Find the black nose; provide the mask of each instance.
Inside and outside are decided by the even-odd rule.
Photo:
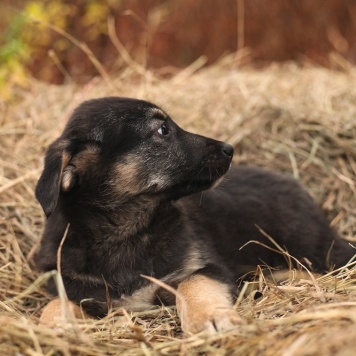
[[[233,147],[232,146],[228,144],[224,144],[222,150],[225,155],[231,158],[232,158],[234,151]]]

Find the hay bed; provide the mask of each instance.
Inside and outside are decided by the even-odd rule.
[[[292,64],[270,67],[261,71],[238,70],[228,58],[216,65],[192,75],[190,68],[170,80],[161,80],[149,71],[143,74],[130,67],[108,83],[96,78],[82,87],[71,84],[59,87],[47,85],[33,81],[29,90],[18,90],[12,103],[1,103],[0,109],[0,355],[7,355],[112,355],[202,354],[213,355],[233,354],[244,355],[356,355],[356,290],[355,275],[351,267],[327,276],[297,278],[291,271],[290,278],[280,285],[260,278],[258,285],[263,295],[255,300],[252,292],[239,300],[237,307],[245,321],[235,330],[211,336],[199,335],[183,338],[174,308],[163,308],[135,314],[121,313],[109,316],[102,321],[66,322],[53,329],[36,326],[41,309],[49,299],[42,286],[50,275],[38,276],[30,267],[26,257],[39,238],[44,220],[42,212],[33,195],[34,186],[40,172],[45,147],[59,134],[72,110],[83,100],[106,95],[118,95],[142,98],[154,101],[168,111],[184,128],[230,142],[236,149],[235,160],[293,174],[311,193],[328,215],[333,224],[347,240],[356,241],[356,85],[356,69],[352,68],[345,72],[335,72],[313,67],[300,68]]]

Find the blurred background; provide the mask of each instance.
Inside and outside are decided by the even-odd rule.
[[[0,0],[0,86],[25,85],[28,75],[50,83],[60,84],[70,80],[80,84],[99,74],[100,70],[113,75],[129,63],[138,63],[163,77],[171,75],[199,59],[203,65],[212,64],[227,54],[239,51],[235,61],[238,65],[260,67],[275,61],[279,62],[293,60],[302,64],[307,62],[335,69],[343,69],[356,62],[356,0],[291,0],[287,1],[269,0],[98,0],[26,0],[16,1]]]

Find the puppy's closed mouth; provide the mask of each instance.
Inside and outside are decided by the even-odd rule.
[[[185,188],[192,191],[200,191],[209,189],[214,186],[220,184],[217,182],[220,182],[230,167],[230,165],[227,169],[220,166],[218,167],[203,167],[198,174],[188,179],[183,179],[179,184],[175,185],[174,189],[180,190],[180,188]]]
[[[200,177],[199,178],[192,180],[188,181],[187,184],[188,187],[199,187],[203,190],[205,187],[209,187],[214,185],[216,182],[222,178],[223,178],[223,175],[216,175],[218,176]]]

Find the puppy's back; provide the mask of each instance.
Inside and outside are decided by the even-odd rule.
[[[260,230],[261,229],[273,239],[281,247],[285,249],[293,256],[299,259],[307,258],[312,264],[312,268],[319,271],[324,271],[333,266],[340,267],[348,262],[354,254],[354,250],[331,229],[324,215],[307,192],[302,188],[296,180],[287,175],[277,174],[262,169],[242,166],[232,168],[221,185],[201,196],[188,197],[189,204],[198,205],[198,212],[206,231],[220,255],[225,256],[226,262],[239,278],[240,271],[245,271],[244,266],[253,266],[257,264],[266,264],[273,267],[288,267],[285,256],[260,245],[255,242],[258,241],[275,249],[277,249]]]

